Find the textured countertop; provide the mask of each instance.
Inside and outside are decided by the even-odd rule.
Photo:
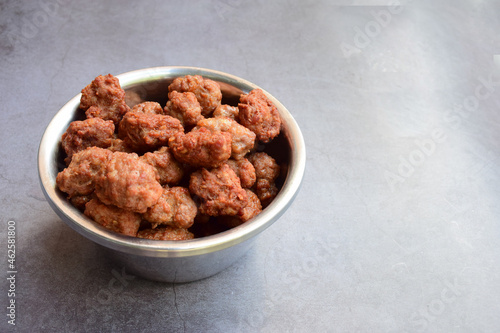
[[[384,332],[498,332],[500,325],[500,134],[500,1],[400,1],[323,1],[92,1],[58,0],[0,1],[0,277],[0,331],[8,332]],[[69,228],[51,210],[40,189],[36,167],[37,149],[43,131],[57,110],[99,74],[117,74],[140,68],[171,65],[195,66],[220,70],[246,79],[268,90],[288,108],[302,129],[307,148],[307,165],[303,186],[293,205],[273,226],[260,235],[255,245],[240,261],[214,277],[187,284],[156,283],[135,277],[104,259],[98,247]],[[8,246],[15,228],[15,273],[9,273]],[[15,327],[9,323],[10,301],[15,300]]]

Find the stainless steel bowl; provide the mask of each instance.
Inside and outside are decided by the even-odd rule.
[[[298,125],[285,107],[269,93],[265,92],[279,110],[283,123],[282,133],[265,148],[271,150],[273,155],[277,154],[285,166],[281,189],[273,202],[256,217],[240,226],[218,234],[186,241],[159,241],[142,239],[126,236],[112,232],[95,223],[68,202],[65,194],[56,189],[56,176],[64,167],[60,145],[62,135],[73,120],[82,119],[82,114],[78,111],[81,94],[75,96],[59,110],[47,127],[40,144],[38,156],[38,166],[40,182],[45,195],[52,208],[65,223],[85,237],[101,245],[106,253],[129,273],[149,279],[167,282],[188,282],[211,276],[230,266],[250,248],[256,236],[276,221],[291,204],[299,190],[304,174],[306,156],[304,140]],[[167,88],[174,78],[186,75],[201,75],[218,82],[223,93],[223,102],[236,104],[241,93],[246,93],[260,87],[238,77],[218,71],[192,67],[155,67],[128,72],[117,76],[123,89],[128,93],[134,93],[146,100],[155,100],[165,105]]]

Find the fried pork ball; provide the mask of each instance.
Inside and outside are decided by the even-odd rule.
[[[150,151],[158,148],[167,145],[169,138],[179,132],[183,133],[183,128],[179,120],[167,115],[151,114],[136,112],[128,112],[123,118],[119,125],[119,135],[132,150],[141,152],[142,151]]]
[[[238,104],[239,114],[239,120],[241,124],[251,130],[257,135],[257,139],[267,144],[270,141],[280,133],[281,125],[281,119],[278,111],[276,107],[266,96],[261,89],[254,89],[248,94],[240,96],[240,103]]]
[[[241,186],[244,188],[251,188],[255,184],[256,178],[256,174],[255,169],[252,163],[250,163],[248,159],[244,158],[243,159],[237,160],[230,159],[226,162],[236,174],[240,178]]]
[[[86,111],[87,118],[93,118],[97,117],[106,120],[112,120],[116,126],[124,115],[130,110],[125,101],[125,92],[121,87],[118,79],[109,73],[108,75],[101,75],[97,77],[88,85],[82,90],[82,94],[80,102],[80,108]],[[89,110],[93,105],[95,107]]]
[[[210,79],[204,78],[199,75],[185,75],[187,76],[175,78],[169,86],[169,99],[171,99],[171,94],[173,91],[182,92],[190,92],[194,93],[201,107],[201,114],[206,117],[210,116],[221,103],[222,95],[219,84]]]
[[[204,168],[191,174],[189,186],[191,193],[198,196],[202,201],[199,208],[201,213],[212,216],[227,215],[231,216],[236,214],[247,205],[248,195],[241,186],[240,181],[236,174],[227,164],[223,165],[210,171]]]
[[[148,114],[157,114],[162,115],[163,113],[163,109],[159,103],[155,102],[147,101],[149,102],[143,102],[134,106],[131,111],[132,112],[136,112]]]
[[[163,185],[167,184],[171,186],[178,184],[181,180],[184,174],[184,170],[181,164],[176,160],[171,152],[170,152],[168,147],[163,147],[157,151],[153,152],[149,152],[140,157],[143,161],[153,166],[156,170],[158,174],[160,184]]]
[[[131,148],[127,146],[125,142],[124,141],[120,139],[115,137],[115,138],[111,140],[111,143],[109,147],[107,147],[107,149],[113,152],[120,152],[131,153],[133,152]]]
[[[143,218],[152,224],[153,229],[160,225],[166,225],[177,228],[188,228],[192,226],[197,213],[197,208],[195,203],[192,199],[187,189],[183,187],[174,187],[170,188],[166,187],[156,204],[148,208],[147,212],[143,214]]]
[[[130,236],[155,240],[186,240],[218,233],[240,225],[258,215],[278,194],[276,181],[281,169],[272,157],[263,152],[254,152],[256,141],[266,144],[280,134],[281,120],[278,110],[262,90],[256,89],[240,96],[239,106],[221,105],[222,93],[219,83],[198,75],[189,75],[175,78],[168,88],[168,101],[164,108],[156,101],[144,101],[137,92],[124,92],[117,78],[109,74],[98,76],[81,91],[80,107],[85,113],[87,120],[72,122],[62,137],[62,147],[66,154],[67,167],[57,175],[56,186],[68,195],[68,200],[86,215],[107,229]]]
[[[257,195],[252,191],[249,189],[245,189],[246,192],[248,197],[247,205],[242,209],[240,211],[237,216],[239,218],[244,222],[245,222],[259,214],[262,210],[262,207],[261,202]]]
[[[69,166],[59,173],[56,178],[56,184],[59,189],[64,192],[67,193],[70,199],[74,196],[89,195],[94,191],[96,181],[101,175],[104,167],[112,154],[109,150],[96,147],[90,147],[75,154],[74,154]]]
[[[93,118],[80,121],[75,121],[71,122],[67,130],[62,136],[62,147],[68,156],[64,159],[68,165],[72,158],[73,154],[86,149],[86,148],[95,146],[102,148],[106,148],[110,146],[114,137],[114,133],[115,127],[112,121],[108,121],[98,118]]]
[[[86,203],[87,203],[95,197],[95,195],[91,194],[89,195],[77,195],[70,198],[69,199],[72,205],[73,205],[77,208],[82,211],[84,211]]]
[[[110,205],[114,205],[120,208],[140,213],[145,213],[149,207],[153,205],[157,202],[163,191],[163,189],[160,184],[156,179],[157,175],[156,170],[150,165],[140,159],[136,153],[131,154],[119,152],[114,152],[106,164],[103,172],[96,182],[95,191],[98,198],[105,204]]]
[[[104,204],[97,199],[91,199],[85,206],[84,214],[92,219],[99,224],[110,230],[129,236],[136,236],[141,222],[141,218],[140,214],[118,208],[119,207]]]
[[[231,157],[237,160],[242,158],[254,147],[256,135],[252,131],[236,122],[235,120],[227,117],[217,117],[213,118],[207,118],[198,122],[197,127],[204,127],[214,132],[220,131],[229,133],[231,136]]]
[[[183,228],[175,228],[167,226],[163,227],[154,229],[146,229],[142,230],[137,233],[137,237],[146,239],[157,240],[171,240],[176,241],[185,240],[189,240],[194,238],[193,234],[187,230]]]
[[[229,133],[217,131],[213,132],[204,127],[191,130],[188,134],[178,133],[169,140],[169,146],[173,154],[178,161],[197,167],[205,167],[209,168],[218,166],[229,159],[231,155],[231,136]]]
[[[212,117],[228,117],[236,121],[239,121],[239,111],[238,107],[233,106],[225,104],[220,104],[214,112]]]
[[[280,167],[273,158],[264,152],[257,152],[249,155],[248,159],[254,166],[256,174],[256,179],[255,190],[257,195],[261,201],[263,206],[267,206],[274,198],[277,194],[278,190],[275,184],[275,181],[279,175],[280,171]]]
[[[199,120],[204,118],[201,113],[201,108],[200,104],[197,99],[195,94],[191,92],[185,92],[181,93],[176,91],[172,91],[169,95],[169,100],[166,105],[164,109],[165,114],[169,115],[180,120],[183,126],[195,126]]]
[[[222,216],[218,218],[220,218],[220,222],[230,228],[233,228],[240,225],[254,217],[259,214],[262,210],[262,206],[260,201],[257,195],[249,189],[245,189],[248,197],[247,205],[240,210],[237,215],[233,216]]]

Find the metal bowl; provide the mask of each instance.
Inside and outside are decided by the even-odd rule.
[[[45,195],[51,207],[63,221],[80,234],[103,247],[108,256],[129,273],[153,280],[168,282],[186,282],[198,280],[216,274],[231,265],[249,249],[257,235],[274,223],[286,210],[291,204],[299,190],[304,174],[306,156],[304,140],[298,125],[285,107],[271,95],[264,91],[279,110],[283,124],[281,134],[265,147],[282,165],[283,172],[280,191],[272,203],[254,218],[235,228],[214,235],[186,241],[161,241],[142,239],[126,236],[107,230],[91,220],[80,211],[71,205],[64,194],[56,188],[56,175],[65,167],[61,145],[61,137],[72,121],[83,118],[79,108],[81,93],[75,96],[59,110],[47,127],[41,141],[38,156],[38,166],[40,182]],[[218,71],[192,67],[157,67],[138,70],[118,75],[121,86],[128,94],[132,93],[144,99],[157,101],[164,105],[166,101],[168,86],[174,78],[186,75],[201,75],[219,83],[223,94],[223,103],[235,104],[241,95],[259,87],[241,78]]]

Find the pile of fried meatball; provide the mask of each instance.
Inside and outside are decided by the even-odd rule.
[[[186,240],[209,235],[240,225],[260,213],[274,198],[278,192],[276,181],[280,173],[280,167],[274,158],[255,147],[265,145],[280,134],[281,120],[277,108],[259,88],[241,95],[237,106],[222,104],[222,95],[219,83],[199,75],[176,77],[168,87],[168,100],[164,106],[154,101],[139,101],[131,102],[116,77],[110,74],[98,76],[82,90],[80,108],[86,119],[73,121],[62,136],[61,144],[65,154],[65,168],[57,174],[56,183],[58,188],[65,193],[72,204],[97,223],[108,229],[125,235],[157,240]]]

